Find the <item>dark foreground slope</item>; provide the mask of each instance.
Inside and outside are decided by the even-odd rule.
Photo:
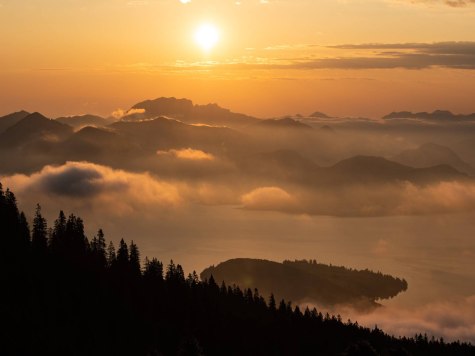
[[[391,298],[407,289],[407,281],[367,270],[355,270],[337,266],[331,266],[311,261],[285,261],[281,263],[264,260],[240,258],[229,260],[218,265],[207,268],[200,275],[202,279],[206,279],[213,275],[216,281],[224,281],[228,284],[236,284],[243,288],[257,288],[264,294],[274,293],[277,299],[283,298],[297,302],[307,301],[329,306],[339,304],[352,304],[357,307],[367,308],[376,305],[375,300]]]
[[[302,311],[283,301],[277,304],[271,297],[268,302],[256,291],[216,285],[213,278],[200,283],[195,272],[186,278],[181,266],[170,262],[165,271],[162,263],[155,259],[147,260],[141,270],[139,249],[133,242],[128,245],[122,240],[116,251],[112,244],[107,245],[101,230],[90,241],[85,237],[83,221],[74,215],[67,217],[61,212],[49,231],[38,205],[31,231],[23,213],[19,213],[13,193],[0,190],[0,222],[1,235],[0,283],[3,289],[0,298],[0,355],[302,355],[473,355],[475,350],[473,346],[456,342],[448,344],[440,340],[430,340],[420,335],[410,339],[396,339],[385,334],[377,328],[371,330],[313,310]]]

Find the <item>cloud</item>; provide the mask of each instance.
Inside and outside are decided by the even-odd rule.
[[[60,200],[64,206],[78,206],[93,205],[99,209],[111,210],[113,214],[122,214],[134,211],[175,208],[190,204],[219,205],[234,205],[249,210],[268,210],[292,214],[343,216],[408,216],[475,211],[475,183],[469,180],[459,181],[446,181],[420,185],[408,182],[332,185],[301,185],[282,181],[271,183],[268,178],[260,178],[243,175],[234,166],[203,151],[190,149],[160,152],[162,159],[153,163],[161,167],[159,176],[146,173],[134,173],[86,162],[69,162],[60,166],[49,165],[30,175],[18,174],[2,178],[2,182],[24,196],[32,196],[37,201]],[[379,255],[385,254],[391,247],[382,239],[373,252]]]
[[[385,44],[352,44],[329,46],[327,48],[340,50],[344,52],[351,51],[352,53],[347,55],[323,57],[317,55],[298,58],[269,58],[249,57],[236,59],[231,62],[221,63],[217,62],[211,63],[182,63],[180,68],[188,70],[216,69],[229,70],[271,70],[287,69],[305,70],[328,69],[394,69],[398,68],[409,69],[427,69],[436,67],[471,70],[475,69],[475,42],[440,42],[436,43],[407,43]],[[294,46],[279,45],[281,46],[268,47],[268,49],[291,50]],[[313,45],[304,45],[310,48]]]
[[[388,333],[397,336],[407,336],[411,337],[420,333],[441,338],[452,341],[459,340],[475,343],[475,295],[455,300],[444,301],[431,303],[421,306],[414,307],[392,306],[379,308],[372,312],[367,314],[360,314],[353,311],[342,312],[342,314],[345,318],[350,317],[353,321],[357,320],[359,324],[370,327],[374,327],[374,325]]]
[[[475,4],[475,0],[446,0],[445,3],[446,4],[452,7],[467,7],[467,6]]]
[[[451,181],[435,183],[421,186],[408,182],[402,182],[389,184],[353,185],[348,185],[336,188],[331,187],[307,188],[293,187],[287,190],[277,187],[267,187],[255,189],[241,197],[243,208],[253,210],[271,210],[295,214],[327,215],[336,216],[404,216],[462,212],[475,210],[475,183]],[[388,249],[383,240],[374,252],[381,253]]]
[[[250,192],[242,196],[241,200],[244,208],[252,210],[283,210],[285,211],[294,209],[296,203],[293,197],[288,193],[284,190],[278,187],[262,187],[253,190]]]
[[[207,153],[203,151],[189,148],[185,148],[187,149],[182,149],[178,150],[174,149],[166,151],[157,151],[157,156],[170,156],[179,159],[187,160],[202,161],[211,161],[216,159],[213,154]]]
[[[119,119],[123,118],[124,116],[136,114],[140,114],[145,113],[145,109],[136,109],[124,110],[119,108],[110,114],[114,117],[114,118]]]
[[[410,0],[411,3],[418,3],[437,4],[441,4],[449,6],[455,8],[464,8],[472,5],[475,4],[475,0],[442,0],[444,1],[436,0]]]
[[[40,171],[28,176],[19,174],[3,178],[4,183],[12,188],[20,195],[32,196],[42,202],[52,199],[64,200],[65,206],[74,205],[84,206],[92,204],[100,210],[108,210],[120,215],[149,206],[177,207],[184,202],[176,185],[157,180],[147,173],[132,173],[86,162],[68,162],[61,166],[46,166]]]
[[[318,59],[291,64],[290,66],[295,68],[304,69],[334,68],[343,69],[391,69],[395,68],[416,69],[421,69],[435,67],[441,67],[459,69],[475,69],[475,42],[442,42],[444,43],[422,44],[413,44],[409,43],[395,44],[377,44],[347,45],[333,46],[332,48],[347,50],[372,50],[376,52],[370,56],[360,56],[348,57],[326,58]]]

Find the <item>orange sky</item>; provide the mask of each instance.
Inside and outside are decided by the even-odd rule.
[[[129,1],[125,0],[0,0],[0,114],[22,109],[40,111],[51,116],[84,113],[107,115],[118,108],[127,108],[140,100],[162,96],[188,97],[198,103],[216,102],[233,110],[263,117],[298,113],[307,114],[317,110],[334,115],[365,116],[377,117],[394,110],[433,110],[439,108],[462,112],[474,112],[473,95],[475,91],[475,7],[468,2],[466,6],[454,7],[438,0],[417,1],[395,0],[325,0],[261,1],[193,0],[186,4],[176,0]],[[213,24],[220,31],[220,42],[207,54],[193,42],[196,29],[203,23]]]

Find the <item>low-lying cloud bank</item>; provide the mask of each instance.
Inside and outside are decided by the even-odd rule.
[[[392,306],[379,308],[372,312],[367,314],[360,314],[349,310],[342,313],[342,317],[349,318],[354,321],[357,320],[360,325],[371,327],[377,326],[381,329],[390,334],[397,336],[413,336],[417,333],[426,333],[429,337],[433,336],[438,338],[442,337],[447,341],[454,341],[458,340],[475,343],[475,295],[456,300],[430,303],[426,305],[410,308]]]
[[[19,174],[1,178],[5,186],[9,186],[18,194],[40,202],[46,201],[52,198],[62,201],[65,207],[81,205],[96,206],[119,215],[132,212],[145,210],[156,213],[162,210],[177,209],[186,204],[233,205],[250,210],[265,210],[296,214],[344,216],[372,216],[415,215],[463,212],[475,210],[475,183],[468,181],[454,181],[440,182],[421,186],[406,182],[386,184],[350,185],[336,187],[308,187],[292,185],[268,185],[260,181],[250,181],[236,173],[233,177],[216,177],[212,180],[198,180],[192,177],[178,180],[173,178],[165,179],[146,173],[133,173],[86,162],[68,162],[61,166],[47,166],[30,176]],[[193,150],[182,150],[174,152],[169,151],[165,155],[184,155],[181,159],[188,161],[210,161],[214,159],[205,152]]]
[[[322,215],[349,216],[377,216],[400,215],[418,215],[444,213],[451,213],[475,210],[475,183],[453,181],[451,182],[441,182],[423,186],[419,186],[409,182],[381,185],[357,185],[326,189],[324,187],[314,190],[295,188],[288,190],[278,187],[262,187],[254,190],[242,196],[241,201],[244,208],[252,210],[272,210],[290,213],[300,213]]]

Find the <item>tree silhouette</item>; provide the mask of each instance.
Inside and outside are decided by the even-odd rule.
[[[116,262],[116,253],[114,245],[112,241],[110,241],[108,246],[107,248],[106,255],[107,265],[110,269]]]
[[[33,222],[32,237],[32,248],[35,253],[42,253],[46,252],[47,244],[47,223],[41,214],[41,205],[37,204],[35,215]]]
[[[132,241],[131,240],[129,258],[129,262],[131,273],[134,277],[137,277],[141,275],[140,255],[139,250],[136,244]]]
[[[101,268],[105,268],[107,264],[106,240],[105,239],[104,234],[102,229],[99,229],[97,233],[91,241],[90,246],[92,257],[96,265]]]

